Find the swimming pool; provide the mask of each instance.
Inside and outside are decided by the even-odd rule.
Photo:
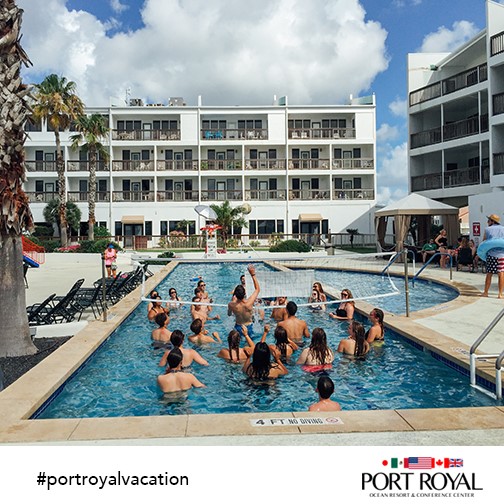
[[[171,415],[198,413],[219,413],[305,411],[315,400],[315,385],[319,375],[307,373],[293,363],[288,365],[289,374],[281,378],[271,387],[252,384],[242,372],[241,366],[231,365],[216,357],[220,345],[215,345],[198,350],[211,364],[207,367],[192,365],[192,371],[208,388],[194,390],[169,399],[162,396],[156,385],[156,377],[163,371],[157,364],[163,352],[150,348],[150,335],[153,325],[147,321],[145,304],[141,304],[121,326],[64,386],[55,397],[36,414],[36,418],[66,418]],[[428,353],[418,350],[394,333],[387,331],[385,346],[374,348],[364,360],[358,361],[337,355],[332,369],[328,371],[336,386],[334,397],[347,410],[441,407],[484,406],[495,405],[495,401],[469,387],[467,377],[449,368],[435,359]],[[180,265],[157,287],[165,299],[170,286],[175,286],[183,299],[190,299],[195,285],[189,280],[196,275],[203,275],[207,288],[216,303],[226,303],[245,268],[243,263]],[[335,348],[342,337],[346,337],[346,323],[332,321],[327,315],[300,309],[298,317],[306,319],[310,328],[323,327],[328,335],[330,347]],[[208,323],[208,330],[218,330],[224,341],[233,323],[222,306],[214,309],[223,320]],[[181,328],[187,335],[190,316],[188,306],[173,312],[169,329]],[[430,298],[432,285],[416,282],[415,290],[425,288],[425,297]],[[329,284],[328,272],[324,272],[323,282]]]

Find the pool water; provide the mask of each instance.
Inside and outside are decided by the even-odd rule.
[[[216,357],[221,345],[208,345],[197,349],[210,365],[206,367],[193,364],[190,369],[207,387],[165,397],[157,387],[156,378],[164,370],[157,365],[164,351],[151,348],[150,334],[155,325],[146,318],[146,303],[142,303],[72,378],[68,380],[58,395],[34,416],[38,418],[70,418],[254,412],[306,411],[309,405],[316,401],[315,386],[321,373],[307,373],[294,363],[299,352],[288,366],[289,374],[278,379],[271,386],[255,384],[245,376],[240,365],[230,364]],[[458,373],[435,359],[428,353],[416,349],[399,336],[387,329],[384,346],[372,348],[366,358],[357,360],[337,354],[332,369],[326,371],[335,383],[334,399],[346,410],[480,406],[495,405],[495,401],[470,387],[468,377]],[[226,304],[246,267],[243,263],[220,264],[181,264],[157,288],[166,300],[169,287],[175,287],[183,300],[191,299],[195,284],[190,279],[201,274],[215,303]],[[330,319],[326,313],[314,313],[300,307],[297,315],[307,321],[310,330],[318,326],[325,329],[331,348],[335,350],[340,339],[347,337],[347,323]],[[221,320],[207,322],[209,331],[218,331],[227,348],[227,335],[234,322],[224,307],[215,307],[213,313],[220,314]],[[179,328],[188,336],[190,321],[189,305],[171,312],[170,330]],[[432,285],[417,282],[415,289],[427,299],[432,299]],[[255,322],[255,334],[262,334],[260,322]],[[367,281],[381,281],[379,276],[367,275]],[[324,271],[323,281],[330,285],[330,276]]]

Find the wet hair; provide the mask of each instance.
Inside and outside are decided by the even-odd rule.
[[[242,300],[244,299],[246,294],[245,289],[242,284],[239,285],[237,285],[234,291],[234,295],[238,300]]]
[[[244,279],[245,281],[245,276],[243,273],[240,277],[240,278],[241,283]]]
[[[197,287],[200,288],[201,288],[202,283],[203,284],[206,284],[204,280],[200,279],[197,284]],[[203,288],[202,290],[204,290]]]
[[[274,335],[276,347],[280,350],[282,360],[285,360],[287,357],[288,339],[287,332],[282,326],[277,326],[274,332]]]
[[[289,301],[286,306],[286,310],[287,310],[289,316],[293,316],[296,314],[297,310],[297,304],[293,301]]]
[[[195,297],[196,296],[198,296],[202,291],[203,290],[199,287],[196,287],[194,290]]]
[[[317,390],[319,394],[322,399],[327,399],[333,394],[334,390],[334,383],[329,376],[321,376],[318,381],[317,386]]]
[[[241,335],[240,334],[237,330],[234,329],[229,332],[228,337],[228,341],[229,357],[231,361],[233,360],[232,355],[233,349],[236,353],[236,360],[239,361],[239,355]]]
[[[154,319],[155,323],[159,325],[161,327],[163,327],[165,323],[168,318],[168,315],[164,312],[157,314]]]
[[[178,330],[174,330],[171,335],[170,340],[170,341],[174,347],[179,348],[183,343],[185,337],[182,331]]]
[[[366,341],[364,328],[362,324],[356,321],[352,321],[350,324],[352,332],[355,338],[355,347],[354,356],[363,356],[365,353],[365,343]]]
[[[384,318],[384,313],[381,309],[377,308],[373,308],[372,311],[373,312],[375,317],[378,321],[379,324],[381,328],[381,337],[383,337],[384,333],[384,326],[383,322]]]
[[[317,286],[317,290],[318,292],[323,294],[324,292],[323,288],[320,282],[315,282],[314,281],[313,286]]]
[[[315,359],[320,365],[327,364],[327,360],[331,358],[331,351],[327,344],[327,337],[324,329],[318,327],[313,329],[311,341],[309,348],[309,352]]]
[[[346,293],[347,295],[347,299],[353,299],[353,295],[351,291],[348,289],[346,288],[341,290],[342,293]],[[354,301],[346,301],[347,303],[355,305]]]
[[[271,367],[272,367],[271,358],[271,352],[267,343],[263,342],[260,342],[255,345],[251,361],[246,371],[248,376],[255,379],[262,380],[268,379]]]
[[[198,319],[193,320],[193,321],[190,326],[190,330],[195,334],[200,334],[203,328],[203,324],[202,320],[197,318]]]
[[[158,291],[155,289],[153,290],[149,293],[149,298],[153,299],[158,297],[159,295]]]
[[[167,357],[167,362],[169,369],[174,369],[178,367],[182,361],[183,357],[182,351],[178,348],[173,348],[169,353]]]

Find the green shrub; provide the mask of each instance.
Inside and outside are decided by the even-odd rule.
[[[54,231],[52,225],[37,225],[34,230],[31,236],[33,237],[47,237],[49,238],[53,236]],[[29,238],[32,239],[31,237]]]
[[[166,251],[158,255],[158,258],[174,258],[175,256],[174,252],[172,251]]]
[[[299,240],[287,240],[281,242],[274,246],[270,247],[269,252],[296,252],[303,253],[311,251],[311,247],[306,242]]]
[[[95,225],[94,228],[94,234],[95,238],[110,237],[110,233],[108,229],[106,227],[102,226]]]
[[[59,240],[43,240],[45,241],[41,241],[40,245],[44,247],[47,253],[51,253],[61,246],[61,244]]]
[[[254,248],[256,248],[260,246],[261,244],[259,240],[254,240],[250,241],[250,246]]]

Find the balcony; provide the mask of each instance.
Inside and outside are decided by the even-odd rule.
[[[80,171],[89,171],[89,161],[67,161],[67,171],[71,172]],[[104,161],[98,161],[95,166],[96,171],[108,171],[109,169],[108,163]]]
[[[442,177],[440,173],[433,173],[420,176],[416,176],[411,178],[412,192],[428,190],[438,189],[442,188]]]
[[[201,170],[241,170],[242,166],[241,161],[233,159],[225,159],[221,160],[211,159],[201,159]]]
[[[329,139],[352,138],[356,138],[356,132],[355,128],[289,128],[288,135],[289,139]]]
[[[480,117],[476,116],[471,118],[443,125],[443,141],[446,141],[478,134],[483,131],[488,131],[488,115],[483,115]]]
[[[354,200],[354,199],[363,200],[370,200],[374,199],[374,189],[335,189],[332,197],[336,200],[345,200],[349,199]]]
[[[192,190],[186,190],[182,191],[178,190],[167,190],[165,191],[157,191],[157,201],[198,201],[198,191]]]
[[[504,174],[504,153],[497,153],[493,155],[493,174],[495,175],[499,175]]]
[[[472,167],[459,169],[455,170],[451,170],[444,173],[444,187],[447,188],[465,186],[472,185],[476,185],[480,183],[480,166],[475,166],[477,167]]]
[[[330,189],[325,190],[317,189],[293,189],[289,191],[289,200],[330,200]]]
[[[47,203],[53,200],[58,198],[58,192],[25,192],[26,196],[27,196],[30,203]]]
[[[498,93],[500,94],[493,95],[492,99],[493,109],[492,107],[493,115],[499,115],[503,113],[504,113],[504,93]]]
[[[112,132],[112,140],[129,141],[173,141],[180,140],[181,134],[179,129],[165,130],[142,129],[128,130],[120,130],[114,129]]]
[[[48,161],[39,160],[35,161],[24,161],[25,167],[27,172],[56,172],[57,170],[56,165],[56,161]]]
[[[500,54],[504,52],[504,32],[501,32],[491,37],[490,42],[491,56],[494,56]]]
[[[68,201],[77,202],[89,202],[89,191],[69,191],[67,194]],[[108,202],[110,198],[110,193],[107,191],[97,191],[95,197],[95,202]]]
[[[284,189],[267,190],[257,189],[252,189],[250,190],[245,190],[245,199],[251,201],[272,201],[285,200],[286,196],[286,190]]]
[[[120,202],[124,201],[129,202],[150,202],[154,201],[154,191],[113,191],[112,196],[113,194],[113,202]]]
[[[112,163],[112,171],[154,171],[154,162],[151,160],[113,160]]]
[[[441,143],[442,139],[441,134],[441,128],[437,127],[432,129],[412,134],[411,133],[410,139],[410,143],[412,149],[435,144]]]
[[[250,140],[268,140],[268,130],[265,128],[252,128],[238,129],[236,128],[232,129],[221,128],[217,129],[200,129],[201,140],[227,140],[231,139]]]
[[[198,160],[161,160],[157,162],[157,171],[171,171],[175,170],[196,171],[198,170]]]
[[[286,163],[286,159],[245,159],[245,170],[285,170]]]
[[[346,159],[340,158],[342,159],[334,159],[332,164],[333,169],[374,169],[374,160],[371,158],[352,158]]]
[[[289,170],[303,169],[314,170],[319,169],[328,170],[330,165],[329,159],[312,158],[308,159],[291,159],[289,162]]]
[[[242,190],[201,190],[201,199],[204,201],[209,201],[242,200],[243,196]]]

